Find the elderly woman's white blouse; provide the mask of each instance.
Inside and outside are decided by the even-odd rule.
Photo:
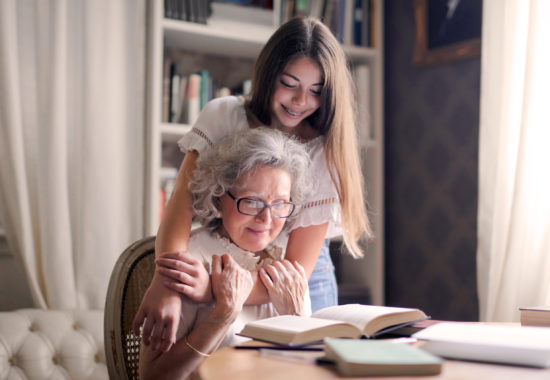
[[[256,270],[277,260],[281,260],[284,255],[284,248],[274,242],[266,249],[270,257],[262,259],[250,252],[240,248],[227,239],[203,227],[192,231],[188,245],[189,252],[202,261],[209,273],[211,272],[212,255],[218,255],[229,254],[243,268],[251,271]],[[247,339],[234,334],[241,331],[247,322],[279,315],[273,305],[269,304],[245,306],[236,320],[228,330],[220,347],[237,344]],[[214,304],[195,303],[183,295],[182,300],[182,313],[177,334],[178,340],[187,334],[212,311]],[[311,302],[308,290],[304,300],[306,313],[311,316]]]
[[[313,193],[306,196],[307,203],[303,205],[298,215],[286,231],[291,231],[296,228],[329,223],[326,238],[331,238],[342,235],[341,222],[341,210],[337,190],[332,180],[328,170],[323,143],[324,136],[320,136],[304,144],[312,161],[307,174],[314,182]],[[213,99],[204,107],[191,131],[184,135],[177,143],[183,152],[195,150],[200,154],[211,147],[219,140],[237,131],[249,128],[244,105],[244,98],[231,96]]]

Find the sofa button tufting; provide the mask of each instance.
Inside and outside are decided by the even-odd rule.
[[[36,326],[33,324],[32,323],[29,327],[29,331],[33,332],[36,331]]]
[[[78,330],[79,327],[77,323],[74,323],[72,327],[73,327],[74,330]]]
[[[16,366],[17,364],[17,362],[16,357],[10,357],[8,361],[11,366]]]
[[[100,354],[98,353],[96,353],[94,357],[94,361],[97,363],[101,362],[100,361]]]
[[[59,360],[57,355],[54,355],[52,358],[53,363],[56,365],[60,364],[59,363]]]

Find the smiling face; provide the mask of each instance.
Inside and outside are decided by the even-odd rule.
[[[294,128],[302,125],[306,118],[312,114],[319,108],[320,102],[320,95],[323,85],[322,73],[319,67],[312,59],[305,57],[301,57],[289,62],[277,80],[272,99],[271,109],[273,126],[284,131],[288,128]],[[295,131],[290,134],[296,134],[299,132]]]
[[[259,216],[251,216],[242,214],[238,211],[236,202],[225,193],[220,199],[220,207],[222,219],[222,225],[219,232],[223,236],[228,238],[235,244],[241,248],[253,252],[258,252],[262,250],[278,236],[282,229],[286,220],[285,218],[273,218],[269,209],[265,208]],[[246,198],[257,199],[269,204],[290,200],[291,184],[291,177],[284,169],[261,166],[251,172],[240,177],[235,184],[235,190],[230,191],[235,198]]]

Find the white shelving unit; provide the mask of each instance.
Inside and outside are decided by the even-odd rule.
[[[148,53],[147,78],[148,88],[146,174],[145,235],[156,235],[159,223],[159,193],[161,181],[161,165],[162,143],[174,143],[192,127],[188,125],[167,123],[162,122],[162,113],[163,61],[165,48],[180,48],[195,54],[210,54],[254,60],[267,40],[275,30],[275,26],[211,18],[206,25],[164,18],[163,0],[150,0],[148,4],[149,8],[148,31]],[[371,128],[367,140],[361,142],[365,176],[368,187],[369,214],[375,230],[375,238],[366,248],[367,252],[366,257],[357,261],[350,258],[344,258],[343,263],[347,281],[369,287],[373,304],[384,304],[384,277],[383,214],[383,91],[382,87],[383,69],[382,0],[373,0],[375,13],[374,49],[352,46],[343,46],[352,67],[359,65],[368,65],[369,78],[368,99],[359,100],[360,107],[367,107],[371,125],[360,128]],[[275,0],[275,9],[279,2]]]

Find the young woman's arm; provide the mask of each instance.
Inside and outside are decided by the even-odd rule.
[[[140,327],[143,323],[143,340],[146,345],[152,344],[153,349],[167,351],[174,342],[177,329],[177,324],[181,311],[181,296],[176,292],[165,287],[163,277],[156,269],[153,279],[142,301],[133,323],[134,334],[139,335]],[[192,221],[191,195],[188,189],[189,180],[196,166],[197,152],[191,151],[186,154],[177,176],[175,187],[166,207],[158,232],[155,243],[155,254],[157,258],[168,252],[186,252]]]
[[[299,228],[290,233],[285,259],[298,262],[303,268],[308,280],[313,271],[321,249],[326,233],[328,227],[328,223],[323,224]],[[207,293],[203,297],[210,294],[210,288],[199,285],[201,282],[197,277],[196,273],[191,273],[186,263],[189,259],[184,256],[191,256],[186,254],[179,253],[177,254],[168,254],[159,260],[159,271],[169,278],[175,280],[175,282],[168,282],[164,285],[175,291],[183,294],[196,301],[197,299],[190,296],[190,282],[193,282],[194,286],[198,288],[207,289]],[[264,304],[272,301],[264,284],[258,275],[258,271],[251,271],[254,284],[254,288],[245,303],[247,305],[255,305]],[[192,294],[200,294],[200,290],[198,292]]]

